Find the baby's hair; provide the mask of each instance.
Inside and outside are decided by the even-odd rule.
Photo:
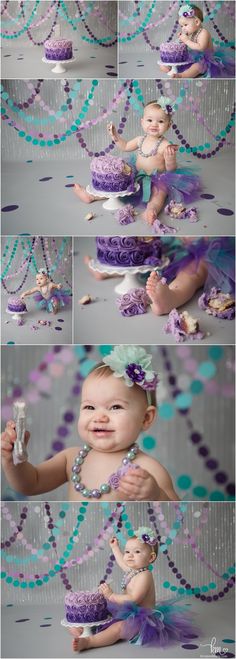
[[[155,106],[159,109],[163,111],[167,118],[168,117],[169,119],[169,123],[173,122],[172,121],[171,115],[170,113],[166,113],[163,108],[158,102],[157,100],[152,100],[144,105],[144,110],[150,106]]]
[[[151,562],[154,562],[156,559],[158,555],[158,549],[159,547],[157,542],[155,545],[151,545],[148,543],[144,543],[142,544],[148,545],[151,549],[151,553],[155,553],[155,559]],[[133,535],[131,539],[138,539],[137,536]]]
[[[198,7],[195,5],[191,5],[194,10],[195,15],[202,23],[204,19],[202,10]]]
[[[104,362],[100,362],[90,371],[87,377],[88,377],[92,374],[96,377],[107,377],[114,374],[113,370],[107,365],[104,365]],[[156,393],[155,390],[149,390],[148,392],[150,396],[151,405],[157,407]],[[145,395],[147,395],[146,394],[145,390],[135,383],[134,383],[132,388],[138,391],[143,391]]]

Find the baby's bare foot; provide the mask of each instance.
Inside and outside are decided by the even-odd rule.
[[[81,636],[83,632],[83,627],[79,627],[79,628],[74,627],[69,629],[70,634],[73,636],[72,646],[73,650],[78,652],[83,650],[87,648],[88,646],[88,639],[86,638],[81,638]]]
[[[157,211],[155,207],[148,204],[146,209],[144,213],[143,212],[143,216],[146,222],[150,225],[152,225],[157,218]]]
[[[94,271],[92,267],[91,266],[91,258],[89,255],[85,255],[84,259],[84,263],[87,265],[90,272],[96,280],[103,280],[110,277],[109,276],[109,275],[105,273],[101,273]]]
[[[88,193],[84,187],[79,184],[75,184],[73,189],[75,193],[80,199],[82,201],[85,203],[92,203],[92,202],[97,200],[98,199],[94,196]]]
[[[175,296],[174,291],[170,289],[166,283],[161,283],[161,278],[156,272],[152,272],[149,277],[146,284],[146,290],[148,295],[152,301],[151,308],[154,314],[158,315],[163,315],[169,313],[175,306]]]
[[[182,74],[181,73],[177,73],[175,74],[171,74],[171,76],[169,77],[174,78],[182,78]]]

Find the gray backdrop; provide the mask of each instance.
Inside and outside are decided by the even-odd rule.
[[[217,393],[208,394],[205,389],[202,394],[194,396],[190,417],[193,423],[194,429],[203,435],[203,444],[210,449],[210,457],[218,459],[219,469],[229,474],[231,482],[234,478],[233,456],[234,446],[234,400],[221,394],[221,386],[233,384],[233,366],[234,350],[233,346],[225,346],[223,357],[216,363],[217,371],[214,379],[221,385]],[[33,464],[37,464],[51,453],[51,443],[56,437],[56,428],[62,424],[62,414],[72,406],[77,418],[79,411],[80,397],[72,400],[70,392],[74,381],[74,375],[78,370],[78,353],[81,360],[80,370],[84,371],[90,365],[100,361],[101,355],[99,348],[94,346],[89,353],[83,353],[81,348],[75,353],[75,349],[68,346],[66,350],[72,350],[73,361],[65,366],[63,377],[53,377],[51,391],[43,393],[37,403],[28,406],[27,417],[27,424],[31,434],[29,458]],[[214,480],[214,472],[205,468],[204,461],[198,454],[198,447],[188,440],[189,432],[184,415],[176,414],[169,422],[159,417],[147,434],[156,439],[156,445],[151,454],[159,460],[169,471],[175,484],[180,474],[189,474],[192,478],[192,486],[203,485],[210,492],[221,489]],[[48,348],[44,346],[13,346],[4,346],[2,350],[2,397],[11,395],[12,384],[27,386],[29,371],[35,369],[42,360]],[[168,384],[168,374],[165,369],[160,349],[156,346],[147,346],[147,350],[153,354],[153,363],[160,376],[160,383],[157,394],[158,402],[167,401],[171,402],[171,396]],[[169,359],[173,365],[173,371],[177,377],[177,386],[184,391],[188,390],[194,376],[188,371],[179,355],[179,346],[171,346],[168,350]],[[188,358],[196,359],[198,363],[211,360],[209,348],[204,346],[190,346]],[[36,498],[55,500],[67,500],[67,487],[64,486],[57,490]],[[70,426],[72,431],[65,441],[67,446],[74,446],[78,444],[77,419]],[[196,499],[191,488],[186,492],[176,488],[181,498]],[[7,487],[3,477],[2,486],[4,498],[15,496]]]
[[[207,523],[201,524],[200,517],[193,515],[202,511],[203,503],[187,503],[187,509],[184,513],[184,523],[173,544],[169,546],[168,552],[180,572],[194,587],[214,581],[218,587],[209,594],[217,593],[225,584],[223,580],[215,575],[205,564],[194,555],[194,551],[187,541],[183,530],[187,528],[192,536],[198,527],[201,531],[195,540],[206,560],[220,574],[224,574],[233,563],[234,557],[234,537],[233,504],[209,503]],[[37,604],[63,603],[66,591],[58,575],[42,587],[32,590],[28,588],[24,590],[10,586],[3,579],[2,596],[2,603]],[[66,573],[73,590],[94,590],[104,576],[110,551],[107,539],[103,548],[82,565],[69,568]],[[89,505],[85,520],[80,527],[78,539],[68,559],[81,557],[89,543],[93,546],[94,538],[98,535],[113,507],[109,506],[104,509],[100,503]],[[24,536],[33,547],[38,549],[49,540],[44,505],[30,502],[28,516],[24,526]],[[29,553],[18,540],[7,552],[23,559],[23,563],[19,565],[4,563],[3,569],[8,571],[17,570],[27,574],[32,572],[45,573],[52,568],[57,560],[54,552],[45,550],[44,554],[50,557],[48,562],[37,561],[24,564],[24,559]],[[155,580],[157,601],[176,595],[162,586],[163,582],[167,580],[179,588],[179,581],[168,567],[167,558],[160,552],[154,567],[153,574]],[[60,528],[61,532],[56,538],[58,557],[61,557],[77,520],[78,506],[72,503]],[[150,526],[146,503],[130,503],[126,503],[126,512],[134,530],[141,526]],[[161,504],[159,512],[165,516],[168,527],[172,527],[177,515],[173,504],[166,502]],[[116,564],[111,577],[113,590],[120,592],[120,584],[123,573]],[[14,520],[18,522],[23,505],[15,502],[9,505],[10,512]],[[2,540],[7,540],[10,530],[9,522],[2,517]],[[60,503],[51,504],[51,514],[54,520],[59,519]],[[128,538],[126,529],[122,529],[120,544],[122,551]],[[233,589],[230,589],[225,598],[233,599]],[[164,534],[157,519],[160,532]]]

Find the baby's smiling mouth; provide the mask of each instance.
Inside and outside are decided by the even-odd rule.
[[[101,427],[95,427],[91,429],[92,432],[97,434],[98,435],[105,434],[109,434],[114,432],[114,430],[112,429]]]

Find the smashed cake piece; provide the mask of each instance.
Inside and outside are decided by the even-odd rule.
[[[209,293],[203,293],[198,300],[198,304],[201,309],[206,311],[210,315],[212,315],[219,318],[232,320],[235,316],[235,300],[234,296],[230,293],[224,293],[219,289],[212,287]]]
[[[177,342],[183,342],[188,339],[193,340],[202,340],[205,335],[200,329],[198,320],[190,316],[190,314],[186,311],[178,313],[177,309],[173,309],[169,314],[167,322],[163,330],[168,334],[172,334]]]

